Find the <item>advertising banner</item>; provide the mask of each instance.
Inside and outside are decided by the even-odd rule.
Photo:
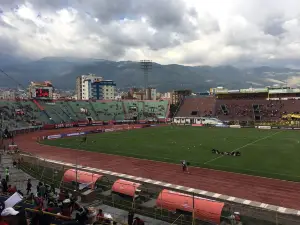
[[[222,124],[219,124],[215,125],[215,127],[226,128],[230,127],[229,126],[229,125]]]
[[[80,127],[87,126],[89,124],[86,122],[79,122],[76,124]]]
[[[76,136],[78,136],[83,135],[89,133],[87,132],[78,132],[76,133],[72,133],[66,134],[67,137]]]
[[[94,126],[99,125],[103,125],[103,121],[93,121],[92,124]]]
[[[258,129],[271,129],[271,126],[258,126]]]
[[[193,127],[202,127],[204,125],[202,124],[192,124]]]
[[[62,134],[56,134],[58,135],[53,135],[47,136],[47,139],[57,139],[62,137],[64,135]]]

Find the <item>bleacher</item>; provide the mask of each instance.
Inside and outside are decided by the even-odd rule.
[[[224,121],[280,121],[285,114],[293,113],[300,114],[300,101],[295,99],[283,100],[252,99],[220,99],[213,97],[189,97],[184,99],[183,103],[179,109],[177,113],[176,117],[216,117]]]
[[[24,127],[29,126],[36,122],[40,124],[51,124],[70,123],[82,121],[107,121],[142,120],[148,120],[150,121],[160,119],[165,119],[168,115],[168,101],[56,101],[50,102],[30,100],[24,100],[8,101],[2,100],[0,103],[0,113],[2,113],[3,123],[4,126],[13,127]]]

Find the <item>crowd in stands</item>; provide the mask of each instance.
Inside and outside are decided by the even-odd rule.
[[[258,122],[276,121],[278,122],[284,120],[285,115],[293,114],[300,115],[300,101],[295,99],[267,99],[260,96],[255,96],[251,97],[242,95],[235,98],[228,96],[228,98],[201,97],[193,98],[185,98],[175,116],[176,117],[216,117],[224,121],[260,121]],[[295,117],[293,117],[294,122],[295,121]],[[299,121],[300,119],[296,119]]]
[[[300,111],[300,102],[295,102],[295,100],[219,100],[216,106],[216,116],[223,120],[244,120],[250,121],[254,120],[267,121],[278,121],[282,119],[282,116],[291,113],[296,113]]]
[[[0,225],[48,225],[52,224],[71,225],[85,225],[89,224],[96,225],[100,224],[107,225],[114,225],[118,223],[113,220],[110,214],[104,213],[102,209],[98,209],[91,207],[86,207],[78,203],[78,198],[65,190],[59,190],[60,193],[56,193],[57,189],[53,185],[49,185],[42,182],[39,182],[37,186],[34,188],[29,178],[26,182],[26,192],[22,193],[15,185],[13,187],[10,183],[9,167],[5,167],[5,177],[1,181],[0,210],[1,215],[0,218]],[[13,208],[3,206],[3,200],[17,192],[23,196],[23,201]],[[138,217],[134,217],[134,212],[128,212],[128,225],[144,225],[144,221]],[[19,168],[21,161],[19,160],[13,160],[13,167]]]
[[[0,114],[8,127],[33,126],[47,124],[52,124],[67,123],[86,120],[88,117],[95,121],[123,120],[128,119],[144,120],[148,118],[155,118],[159,117],[164,118],[168,115],[168,101],[155,101],[151,102],[137,101],[111,101],[107,102],[85,101],[63,101],[51,102],[26,100],[10,101],[4,101],[0,101]],[[130,109],[135,108],[134,112]]]

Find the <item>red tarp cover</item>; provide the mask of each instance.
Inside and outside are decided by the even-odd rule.
[[[79,170],[77,170],[77,182],[83,184],[91,184],[88,186],[92,189],[94,189],[96,181],[102,177],[103,175],[91,173]],[[76,170],[74,169],[69,169],[64,173],[63,180],[65,182],[71,182],[76,181]]]
[[[140,183],[136,183],[129,181],[120,179],[116,181],[115,181],[112,187],[112,191],[123,194],[133,197],[134,197],[136,190],[141,184]]]
[[[156,202],[157,206],[170,211],[183,210],[181,211],[193,212],[193,196],[164,189],[159,195]],[[194,197],[194,202],[195,218],[205,221],[214,222],[212,223],[220,224],[220,220],[223,207],[224,207],[224,203],[198,197]]]

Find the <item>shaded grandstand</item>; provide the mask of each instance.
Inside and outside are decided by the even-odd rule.
[[[4,101],[0,101],[0,112],[2,116],[3,127],[15,128],[33,125],[58,124],[84,122],[92,123],[98,121],[104,122],[113,121],[123,121],[130,120],[139,122],[140,121],[146,122],[149,121],[165,121],[169,113],[169,101],[48,101],[26,100]]]

